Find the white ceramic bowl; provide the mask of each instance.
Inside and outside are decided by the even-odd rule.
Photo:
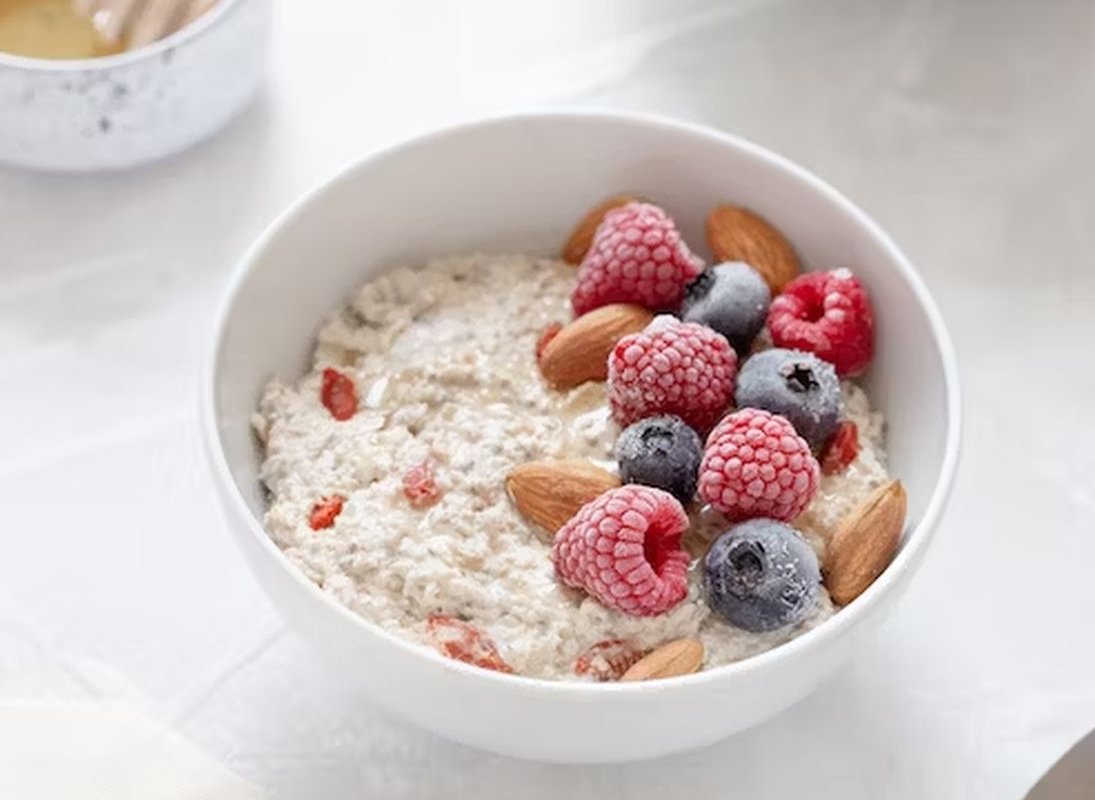
[[[555,112],[494,119],[449,129],[365,158],[300,201],[272,225],[242,260],[222,311],[202,397],[206,444],[230,527],[260,582],[293,626],[329,655],[333,677],[360,681],[379,705],[429,730],[477,747],[524,758],[574,762],[640,760],[704,745],[758,723],[805,696],[854,653],[859,642],[875,630],[916,573],[942,510],[956,468],[959,433],[958,385],[951,346],[939,314],[918,276],[896,246],[864,213],[813,175],[762,148],[719,132],[658,119],[617,114]],[[267,537],[260,524],[265,502],[258,475],[259,454],[248,423],[263,386],[275,374],[293,379],[306,371],[318,323],[364,279],[396,264],[474,250],[555,253],[579,216],[597,200],[622,190],[657,199],[677,220],[687,241],[703,251],[702,221],[709,208],[722,201],[749,205],[781,227],[811,267],[852,266],[867,283],[878,315],[877,357],[867,383],[874,401],[888,416],[891,471],[906,483],[911,515],[902,548],[894,563],[864,594],[822,626],[769,653],[696,675],[642,684],[570,684],[515,677],[468,667],[392,636],[344,609],[301,575]]]
[[[209,13],[167,38],[136,50],[106,57],[81,60],[43,60],[0,53],[0,162],[49,171],[88,171],[129,167],[175,153],[219,131],[255,94],[265,77],[271,13],[271,0],[221,0]]]

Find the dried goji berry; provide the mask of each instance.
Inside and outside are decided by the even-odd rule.
[[[309,519],[309,525],[314,531],[332,527],[337,516],[341,513],[345,500],[343,496],[335,494],[322,499],[313,506]]]
[[[341,421],[347,420],[354,416],[358,408],[358,400],[355,386],[351,378],[335,369],[328,367],[323,370],[321,393],[321,401],[335,419]]]
[[[611,639],[595,643],[582,653],[574,663],[574,674],[591,678],[600,682],[619,680],[628,669],[642,658],[647,653],[629,641],[619,639]]]
[[[435,503],[440,499],[442,492],[437,484],[435,470],[432,461],[426,460],[409,469],[403,476],[403,492],[414,508],[425,508]]]
[[[820,460],[821,471],[827,475],[833,475],[841,473],[857,458],[860,450],[858,436],[858,428],[854,422],[847,420],[841,422],[827,444]]]
[[[441,614],[431,614],[427,620],[427,628],[436,647],[444,656],[486,669],[507,673],[513,673],[513,669],[505,662],[493,641],[476,626],[452,616]]]

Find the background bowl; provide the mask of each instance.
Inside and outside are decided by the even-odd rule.
[[[131,166],[178,152],[220,130],[255,94],[265,76],[272,5],[268,0],[220,0],[217,6],[190,25],[149,46],[111,56],[80,60],[45,60],[0,53],[0,162],[52,171],[90,171]]]
[[[957,458],[959,422],[957,378],[951,346],[934,304],[904,256],[874,223],[833,189],[800,168],[750,143],[707,129],[651,118],[616,114],[555,112],[493,119],[438,132],[364,159],[304,198],[272,225],[244,258],[223,309],[203,393],[206,444],[230,527],[260,582],[294,627],[331,655],[331,671],[344,680],[360,680],[377,703],[404,718],[459,741],[508,755],[555,761],[619,761],[653,757],[703,745],[755,724],[802,698],[852,655],[859,641],[880,624],[920,565],[952,481]],[[363,280],[399,263],[476,250],[555,253],[580,215],[602,198],[625,190],[653,198],[673,214],[686,240],[703,253],[702,221],[713,204],[744,203],[774,221],[813,268],[853,266],[871,291],[878,323],[877,359],[867,382],[874,402],[887,414],[891,470],[909,489],[909,520],[901,551],[889,569],[860,597],[825,624],[782,647],[745,661],[691,676],[642,684],[563,684],[503,675],[468,667],[396,638],[340,607],[294,568],[262,531],[263,493],[258,476],[259,454],[248,423],[264,384],[275,374],[294,379],[307,370],[318,324]]]

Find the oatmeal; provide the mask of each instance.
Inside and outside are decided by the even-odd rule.
[[[535,366],[537,339],[551,323],[569,319],[574,266],[526,256],[477,256],[437,259],[423,266],[399,268],[369,282],[320,330],[312,372],[297,383],[270,382],[253,423],[266,451],[261,475],[271,495],[264,528],[293,563],[333,598],[366,619],[399,635],[430,645],[429,620],[443,614],[472,623],[489,636],[515,674],[575,681],[574,661],[597,642],[626,639],[645,649],[688,636],[703,642],[705,669],[766,651],[819,624],[835,612],[823,586],[801,623],[757,634],[726,623],[704,602],[702,554],[708,541],[729,526],[717,511],[695,507],[683,545],[692,555],[685,599],[659,616],[634,617],[608,607],[557,580],[549,540],[517,512],[505,489],[506,474],[523,463],[547,459],[584,459],[615,472],[614,444],[619,432],[606,402],[604,382],[590,382],[562,392],[548,387]],[[846,417],[858,426],[860,454],[843,474],[822,476],[815,498],[794,524],[818,553],[849,510],[887,480],[881,421],[859,387],[846,380],[839,385]],[[322,402],[325,369],[337,371],[356,387],[356,413],[340,422]],[[310,521],[318,507],[331,522],[317,529]],[[408,485],[430,489],[412,497]]]

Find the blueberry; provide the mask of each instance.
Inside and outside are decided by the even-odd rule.
[[[702,443],[697,433],[677,416],[663,415],[643,419],[627,427],[617,439],[616,454],[621,479],[625,483],[636,483],[666,490],[686,505],[695,495],[699,467],[702,455]]]
[[[707,269],[687,287],[681,310],[681,318],[687,322],[695,322],[708,326],[724,336],[741,358],[745,356],[756,336],[764,326],[771,297],[770,289],[760,274],[745,262],[726,262]]]
[[[844,411],[838,378],[833,366],[810,353],[776,348],[758,353],[746,360],[738,375],[735,393],[735,405],[740,408],[750,407],[763,409],[787,418],[799,433],[817,452],[834,433]]]
[[[704,584],[708,605],[717,615],[730,624],[752,632],[769,631],[801,622],[814,607],[821,578],[817,558],[812,548],[792,527],[774,520],[758,518],[734,526],[718,537],[708,550],[704,565]]]

